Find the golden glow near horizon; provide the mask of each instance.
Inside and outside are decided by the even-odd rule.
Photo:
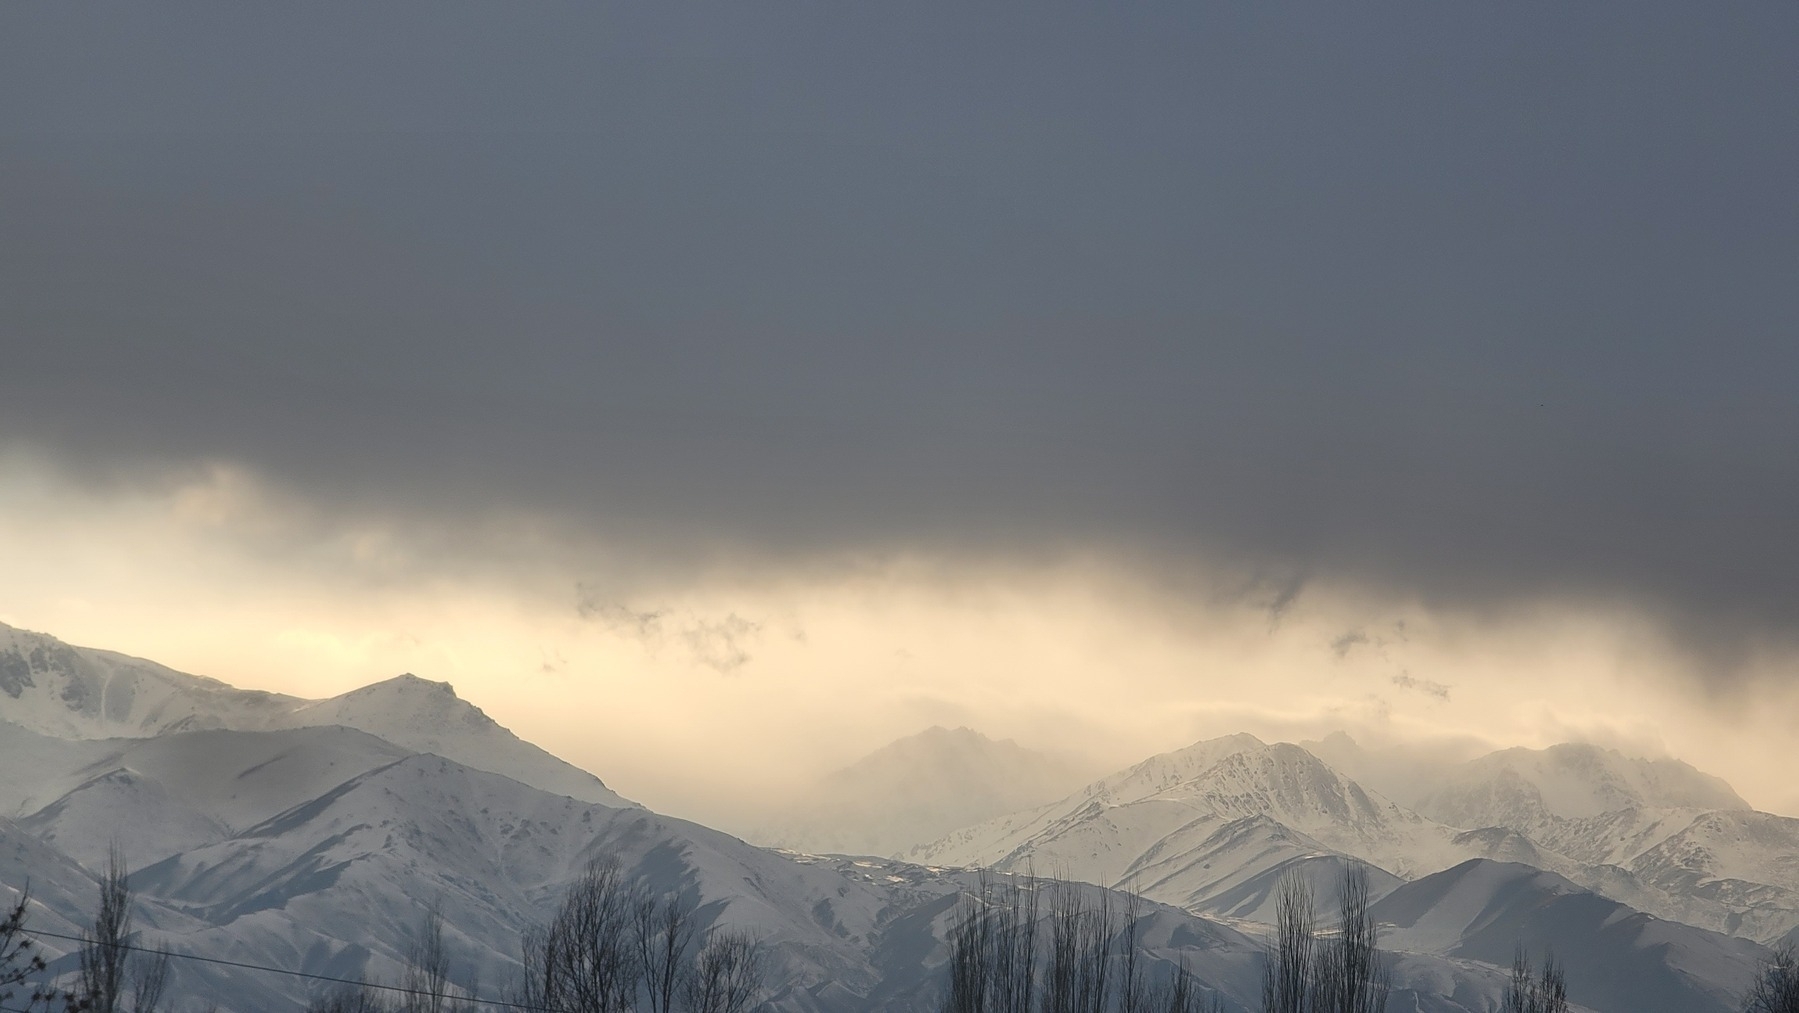
[[[602,542],[563,555],[542,551],[542,529],[512,520],[491,543],[461,552],[440,535],[395,525],[324,520],[229,466],[129,487],[86,488],[16,451],[0,457],[0,621],[248,686],[320,698],[405,671],[446,682],[511,729],[660,810],[733,828],[825,770],[930,724],[967,725],[1035,747],[1071,750],[1108,769],[1205,737],[1245,730],[1269,739],[1317,737],[1341,727],[1362,740],[1436,744],[1451,752],[1584,739],[1643,755],[1670,754],[1725,778],[1756,807],[1799,814],[1799,793],[1779,761],[1799,727],[1799,696],[1750,675],[1739,699],[1707,700],[1652,625],[1628,614],[1557,601],[1481,616],[1446,613],[1356,588],[1314,584],[1278,615],[1265,594],[1177,595],[1098,555],[1027,566],[894,557],[817,562],[805,568],[745,564],[672,576],[609,572]]]

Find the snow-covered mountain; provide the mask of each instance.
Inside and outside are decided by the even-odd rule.
[[[1384,927],[1386,943],[1400,949],[1505,964],[1521,943],[1535,950],[1535,960],[1550,952],[1566,967],[1570,1000],[1595,1009],[1671,1013],[1712,1008],[1736,1008],[1743,986],[1769,951],[1752,942],[1649,916],[1579,887],[1560,876],[1524,865],[1474,860],[1400,886],[1375,904],[1373,914]]]
[[[1088,882],[1112,884],[1139,890],[1147,897],[1202,912],[1240,912],[1249,885],[1294,862],[1325,856],[1351,856],[1402,878],[1431,872],[1484,852],[1485,847],[1361,787],[1297,746],[1285,743],[1269,745],[1247,734],[1205,741],[1153,758],[1092,784],[1061,801],[961,830],[910,852],[908,858],[933,864],[983,866],[1010,870],[1031,867]]]
[[[407,674],[322,701],[236,688],[109,651],[72,647],[50,636],[0,625],[0,721],[47,738],[66,741],[150,737],[197,730],[249,731],[338,725],[364,731],[409,751],[434,753],[553,792],[599,804],[633,805],[592,775],[515,736],[476,707],[457,697],[451,686]]]
[[[1542,750],[1508,749],[1448,769],[1418,804],[1422,812],[1459,826],[1503,828],[1529,838],[1543,853],[1564,858],[1563,869],[1583,884],[1645,910],[1715,930],[1769,942],[1799,925],[1799,820],[1755,811],[1727,783],[1675,759],[1633,759],[1616,751],[1585,744],[1565,744]]]
[[[605,855],[652,888],[692,899],[704,924],[748,928],[768,945],[772,1009],[784,1013],[919,1012],[937,1007],[954,908],[977,874],[945,865],[990,865],[1138,889],[1149,899],[1139,934],[1157,968],[1187,962],[1233,1011],[1254,1008],[1263,953],[1259,935],[1282,877],[1304,877],[1325,900],[1351,857],[1374,863],[1371,884],[1394,951],[1395,1007],[1431,1013],[1488,1013],[1497,999],[1514,943],[1551,940],[1558,924],[1583,927],[1556,947],[1570,964],[1622,970],[1677,1005],[1648,1005],[1630,981],[1575,993],[1604,1013],[1677,1008],[1722,1013],[1765,949],[1645,915],[1540,870],[1565,868],[1617,896],[1680,897],[1702,915],[1775,935],[1791,883],[1790,822],[1744,809],[1621,809],[1574,817],[1558,795],[1537,830],[1562,851],[1513,828],[1448,826],[1380,796],[1299,747],[1233,735],[1153,758],[1050,803],[958,831],[914,852],[919,862],[773,851],[623,802],[595,778],[518,739],[441,684],[405,676],[322,702],[245,692],[148,663],[4,629],[5,685],[0,687],[0,894],[30,880],[37,929],[69,935],[89,918],[97,870],[116,841],[135,870],[141,939],[182,953],[337,977],[392,979],[427,904],[441,911],[457,980],[493,995],[516,969],[521,932],[544,919],[590,858]],[[843,772],[841,799],[871,802],[870,818],[945,818],[940,786],[1004,773],[1033,758],[970,733],[933,730]],[[295,1011],[313,987],[302,979],[185,959],[176,961],[176,993],[219,1000],[226,1010]],[[1659,781],[1619,779],[1634,803],[1709,798],[1674,774]],[[1638,869],[1575,862],[1576,844],[1606,855],[1630,853]],[[73,967],[68,942],[43,938],[54,971]],[[1469,857],[1523,858],[1533,867],[1459,862]]]
[[[1753,809],[1726,782],[1674,759],[1640,760],[1594,745],[1570,743],[1539,750],[1516,748],[1495,752],[1448,770],[1418,804],[1419,811],[1449,825],[1468,827],[1502,826],[1529,833],[1562,820],[1580,820],[1620,811],[1681,809],[1747,811]]]
[[[587,804],[425,754],[411,754],[361,773],[262,822],[135,871],[143,941],[219,959],[341,977],[393,981],[427,903],[442,914],[459,985],[481,981],[489,995],[516,972],[521,932],[544,919],[590,858],[605,856],[654,889],[683,894],[696,905],[703,924],[752,930],[772,955],[770,1004],[777,1010],[841,1013],[875,1009],[918,1011],[935,1008],[945,937],[970,876],[884,860],[796,857],[756,847],[716,831],[642,810]],[[1260,950],[1254,939],[1171,908],[1146,911],[1145,939],[1163,963],[1185,958],[1240,1011],[1252,1002]],[[70,932],[95,884],[90,874],[17,826],[0,827],[0,882],[62,883],[40,923],[53,931]],[[306,982],[241,968],[178,962],[180,992],[220,999],[233,1010],[289,1011],[307,995]],[[108,796],[132,816],[144,813],[148,780],[121,781]],[[250,740],[289,733],[224,733]],[[1462,1007],[1426,1004],[1424,1008],[1456,1013]]]
[[[406,674],[325,700],[299,703],[268,727],[309,727],[337,725],[364,731],[410,751],[438,754],[475,769],[499,774],[541,789],[584,801],[611,806],[636,806],[593,775],[514,735],[473,705],[459,698],[450,685]]]
[[[103,650],[73,647],[47,635],[0,625],[0,720],[53,738],[84,739],[149,736],[191,729],[264,727],[303,701],[279,694],[242,690],[218,681],[177,672],[159,664]]]
[[[40,782],[48,804],[25,803],[18,825],[94,870],[102,868],[115,837],[130,866],[138,867],[224,839],[293,807],[316,798],[349,779],[415,754],[382,739],[340,726],[257,732],[199,731],[142,739],[92,741],[82,764],[59,772],[46,769]]]
[[[820,854],[894,855],[970,824],[1059,798],[1083,782],[1087,772],[1070,757],[1027,749],[1010,740],[993,740],[971,729],[934,727],[887,745],[818,781],[801,799],[748,835],[759,843]]]
[[[396,979],[402,953],[428,903],[438,906],[461,980],[479,975],[491,995],[514,971],[522,932],[545,918],[590,858],[607,855],[654,888],[688,895],[706,924],[748,927],[770,948],[773,1009],[799,1011],[935,1008],[945,934],[969,876],[879,860],[809,858],[758,848],[713,830],[649,813],[609,793],[600,781],[519,740],[441,685],[406,676],[322,702],[246,692],[116,654],[69,647],[47,637],[6,629],[7,683],[0,700],[0,874],[0,892],[32,883],[34,929],[68,936],[89,918],[98,869],[115,843],[134,869],[140,942],[167,944],[182,953],[334,976]],[[1251,939],[1170,908],[1148,913],[1168,960],[1177,949],[1229,990],[1227,1007],[1245,1008],[1256,978],[1257,947]],[[310,986],[302,980],[226,965],[176,961],[176,993],[215,998],[233,1010],[295,1010]],[[42,937],[54,973],[72,968],[69,942]]]
[[[1367,789],[1300,747],[1237,735],[1206,741],[1146,760],[1053,803],[963,829],[906,853],[911,859],[947,865],[1048,869],[1087,882],[1117,884],[1198,913],[1260,920],[1269,914],[1268,892],[1286,869],[1323,870],[1332,859],[1357,858],[1401,881],[1437,872],[1472,858],[1529,864],[1647,913],[1768,943],[1799,925],[1799,821],[1753,811],[1723,782],[1674,760],[1636,760],[1597,747],[1574,745],[1542,751],[1509,750],[1449,769],[1424,801],[1432,808],[1417,812]],[[1338,751],[1354,747],[1344,736]]]
[[[785,989],[801,991],[833,981],[857,995],[872,989],[877,976],[865,954],[878,921],[916,898],[894,885],[852,879],[829,867],[799,864],[710,830],[643,811],[592,805],[544,792],[434,756],[416,754],[359,775],[319,797],[222,841],[185,852],[143,870],[137,878],[144,892],[199,915],[211,926],[186,944],[228,954],[278,954],[281,964],[326,973],[394,977],[424,901],[435,902],[452,928],[458,964],[489,982],[504,982],[515,968],[521,930],[544,919],[590,858],[606,854],[660,889],[691,893],[707,920],[752,927],[781,953]],[[954,882],[926,887],[924,899],[952,894]]]

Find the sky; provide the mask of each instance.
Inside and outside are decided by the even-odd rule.
[[[0,27],[0,620],[244,684],[319,697],[404,671],[444,680],[511,727],[660,809],[728,823],[896,736],[951,723],[1117,765],[1215,733],[1297,738],[1331,731],[1458,752],[1577,739],[1682,758],[1727,778],[1757,806],[1799,814],[1791,770],[1799,716],[1799,8],[1789,4],[1437,4],[841,5],[775,4],[312,5],[303,12],[205,4],[7,7]]]

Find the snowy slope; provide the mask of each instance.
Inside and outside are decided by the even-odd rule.
[[[402,755],[220,840],[185,851],[134,873],[145,940],[177,951],[338,976],[397,979],[401,954],[428,902],[440,906],[458,980],[480,979],[491,995],[515,962],[520,932],[547,915],[563,889],[593,855],[612,855],[632,875],[694,899],[707,923],[751,929],[774,954],[773,1009],[798,1013],[922,1012],[936,1007],[947,930],[970,876],[887,860],[788,856],[698,826],[647,812],[586,804],[428,755]],[[174,776],[206,744],[241,765],[263,755],[266,762],[234,772],[228,766],[186,787],[181,803],[194,810],[245,818],[281,793],[300,794],[330,777],[309,764],[317,735],[328,731],[353,748],[357,734],[341,728],[176,736],[157,753],[144,747],[130,770],[144,778]],[[1142,940],[1161,962],[1183,960],[1222,992],[1228,1011],[1254,1008],[1262,948],[1255,938],[1170,908],[1146,910]],[[42,919],[41,927],[67,932],[90,906],[94,884],[88,872],[18,828],[0,827],[0,883],[24,876],[55,887],[52,903],[66,917]],[[1403,956],[1406,1007],[1437,1013],[1473,1013],[1494,996],[1500,970],[1430,955]],[[177,962],[182,994],[222,999],[229,1010],[293,1011],[306,994],[305,983],[256,971]],[[230,785],[266,776],[277,790],[231,793]]]
[[[636,806],[611,790],[598,778],[517,737],[473,705],[459,698],[448,683],[434,682],[406,674],[325,700],[300,703],[270,723],[275,727],[343,726],[364,731],[410,751],[437,754],[474,768],[506,776],[537,788],[589,802],[614,806]]]
[[[1754,811],[1724,782],[1676,760],[1642,760],[1590,745],[1567,744],[1544,750],[1510,749],[1452,768],[1420,804],[1423,811],[1443,821],[1466,827],[1501,827],[1529,838],[1544,856],[1530,864],[1559,870],[1584,885],[1647,911],[1703,927],[1767,941],[1799,926],[1799,820]]]
[[[228,837],[230,829],[201,812],[176,801],[162,785],[125,768],[116,768],[93,777],[47,807],[18,822],[22,830],[55,847],[91,870],[105,870],[110,850],[116,847],[130,868],[139,867],[177,852]]]
[[[1720,903],[1739,916],[1740,921],[1725,928],[1761,940],[1771,940],[1799,927],[1799,820],[1760,812],[1713,811],[1697,815],[1681,830],[1631,858],[1624,866],[1646,885],[1677,897],[1693,897]]]
[[[9,820],[0,819],[0,903],[9,907],[16,902],[18,892],[28,884],[34,903],[28,915],[28,927],[73,935],[82,923],[97,888],[96,882],[79,864]],[[52,939],[42,939],[41,944],[52,954],[63,952],[67,945]]]
[[[73,774],[105,754],[109,748],[106,744],[89,741],[72,741],[43,735],[15,725],[0,722],[0,818],[12,818],[32,812],[51,802],[85,778],[74,778]]]
[[[1587,744],[1568,743],[1540,750],[1518,748],[1495,752],[1451,769],[1419,803],[1419,811],[1449,825],[1464,827],[1502,826],[1526,832],[1556,820],[1583,819],[1621,810],[1689,809],[1747,811],[1752,808],[1725,782],[1674,759],[1633,759],[1615,751]]]
[[[283,695],[237,689],[215,680],[183,674],[154,663],[108,651],[72,647],[52,637],[0,624],[0,720],[52,738],[79,739],[144,736],[202,728],[261,727],[301,701]]]
[[[159,938],[192,951],[334,973],[395,978],[398,954],[428,900],[444,913],[458,975],[478,971],[483,982],[503,981],[515,957],[520,928],[546,916],[562,889],[593,855],[612,855],[634,877],[693,898],[707,923],[751,929],[774,955],[771,1007],[811,1013],[920,1012],[937,1009],[946,935],[969,876],[889,860],[786,856],[692,824],[646,812],[586,805],[432,757],[415,755],[375,771],[233,838],[145,869],[136,880],[148,895],[208,926]],[[1221,992],[1227,1011],[1254,1009],[1262,950],[1258,939],[1174,909],[1151,906],[1140,928],[1145,947],[1161,962],[1183,961]],[[1500,970],[1429,954],[1403,956],[1406,1008],[1435,1013],[1483,1012],[1497,993]],[[260,1010],[285,1010],[279,990],[239,975],[229,982],[238,995],[254,994]]]
[[[219,840],[319,795],[357,775],[412,754],[369,734],[337,726],[261,732],[202,731],[142,739],[118,739],[84,743],[86,763],[61,772],[46,769],[41,779],[45,792],[62,791],[55,801],[20,816],[20,825],[93,870],[103,869],[110,844],[116,838],[132,868]]]
[[[1726,1010],[1761,949],[1648,916],[1534,868],[1461,860],[1470,856],[1521,858],[1622,897],[1688,903],[1692,915],[1769,937],[1789,931],[1796,822],[1737,808],[1642,808],[1653,803],[1729,801],[1700,775],[1595,763],[1492,763],[1487,781],[1528,786],[1507,796],[1466,777],[1462,799],[1524,799],[1506,812],[1533,827],[1448,827],[1372,792],[1300,748],[1233,735],[1153,758],[1050,803],[955,832],[913,853],[938,865],[782,853],[620,803],[600,782],[509,734],[443,685],[405,676],[322,702],[248,693],[134,660],[4,629],[0,690],[0,816],[0,886],[32,879],[46,930],[69,931],[87,915],[107,843],[118,837],[135,865],[144,941],[215,957],[389,980],[426,903],[442,907],[457,975],[478,973],[492,995],[515,963],[520,932],[543,917],[590,857],[612,855],[634,876],[693,898],[707,923],[750,928],[775,956],[773,1008],[786,1013],[935,1010],[947,928],[973,874],[939,865],[993,865],[1128,887],[1175,906],[1147,910],[1143,938],[1160,960],[1186,959],[1237,1011],[1254,1007],[1261,951],[1257,936],[1282,876],[1304,876],[1326,901],[1349,856],[1368,860],[1394,954],[1395,1008],[1442,1013],[1487,1013],[1497,999],[1515,941],[1554,942],[1571,964],[1604,970],[1575,995],[1597,1010]],[[876,798],[869,815],[936,814],[934,788],[906,798],[893,771],[1006,769],[972,733],[937,732],[842,779],[843,799]],[[178,965],[178,988],[227,1000],[226,1009],[294,1010],[306,991],[292,979],[202,963]],[[1245,921],[1250,934],[1194,916],[1197,910]]]
[[[1027,749],[1009,740],[996,741],[968,728],[932,728],[896,741],[819,780],[797,804],[790,805],[747,835],[758,843],[816,853],[879,855],[896,854],[962,827],[1060,798],[1084,782],[1084,771],[1068,757]]]
[[[70,646],[49,636],[0,625],[0,728],[9,725],[41,737],[62,741],[150,737],[206,729],[246,731],[339,725],[367,732],[412,752],[430,752],[584,801],[619,806],[635,805],[610,790],[599,779],[518,738],[473,705],[457,697],[450,685],[404,675],[334,697],[317,701],[242,689],[111,652]],[[15,811],[28,801],[49,801],[0,775],[0,812]]]
[[[1142,891],[1147,897],[1201,912],[1242,911],[1244,884],[1269,871],[1300,859],[1329,855],[1352,856],[1402,878],[1435,871],[1482,852],[1486,842],[1465,840],[1457,831],[1432,822],[1355,784],[1295,745],[1267,745],[1246,734],[1203,742],[1147,761],[1088,786],[1062,802],[968,828],[908,853],[911,859],[946,865],[984,866],[1010,870],[1031,867],[1089,882],[1117,884]]]
[[[1562,877],[1522,865],[1475,860],[1396,888],[1374,906],[1373,913],[1383,925],[1383,941],[1394,948],[1505,964],[1519,945],[1525,945],[1539,961],[1545,948],[1566,966],[1570,999],[1597,1010],[1621,1013],[1689,1013],[1701,1010],[1732,1010],[1766,950],[1752,942],[1649,916],[1580,888]]]
[[[937,840],[910,850],[904,857],[937,864],[968,866],[990,866],[1025,857],[1031,842],[1053,835],[1055,828],[1066,827],[1085,814],[1097,814],[1113,806],[1147,799],[1159,792],[1197,776],[1236,751],[1264,747],[1253,735],[1241,734],[1201,742],[1177,751],[1155,756],[1132,767],[1092,783],[1061,800],[1002,816],[948,834]],[[1179,825],[1178,813],[1171,809],[1165,822],[1170,829]]]
[[[1543,751],[1511,750],[1455,769],[1435,798],[1440,813],[1469,817],[1470,829],[1444,825],[1367,790],[1299,747],[1239,735],[1205,742],[1142,762],[1055,803],[965,828],[907,854],[917,861],[1015,870],[1032,867],[1089,882],[1115,884],[1198,913],[1256,920],[1269,914],[1267,892],[1282,869],[1351,856],[1402,880],[1437,872],[1471,858],[1526,863],[1645,912],[1713,930],[1769,942],[1799,924],[1799,821],[1750,811],[1722,782],[1673,761],[1639,761],[1584,745]],[[1711,802],[1730,808],[1596,810],[1609,805]]]
[[[520,931],[547,916],[562,891],[594,855],[612,856],[632,875],[694,899],[707,923],[752,929],[775,953],[774,1005],[785,1010],[927,1009],[933,1006],[944,933],[966,878],[899,863],[869,860],[791,858],[696,825],[638,810],[582,804],[432,756],[412,756],[360,776],[321,797],[237,835],[144,869],[135,879],[144,893],[204,921],[207,927],[167,940],[187,949],[250,962],[274,962],[324,973],[395,977],[401,950],[429,900],[442,910],[459,974],[503,982],[515,964]],[[1166,909],[1158,914],[1168,949],[1191,949],[1247,1002],[1258,952],[1252,940]],[[257,996],[267,1009],[283,1009],[274,985]],[[233,988],[258,988],[240,977]]]
[[[786,962],[785,985],[798,990],[831,981],[860,994],[873,986],[875,974],[864,953],[883,918],[915,891],[848,878],[830,867],[797,863],[713,831],[642,811],[586,804],[423,754],[374,770],[234,837],[166,860],[140,872],[142,889],[215,925],[189,944],[216,952],[272,956],[285,965],[329,966],[393,979],[400,951],[429,900],[438,904],[453,931],[458,962],[490,982],[504,981],[515,962],[521,929],[542,920],[591,857],[610,854],[658,887],[689,892],[710,922],[751,927],[779,948]],[[952,883],[924,889],[925,895],[945,895]]]
[[[1328,920],[1338,917],[1337,890],[1352,861],[1339,855],[1309,853],[1270,863],[1246,863],[1239,865],[1236,876],[1218,883],[1209,895],[1199,898],[1187,908],[1201,907],[1222,917],[1261,924],[1271,924],[1275,921],[1277,888],[1289,876],[1298,878],[1307,885],[1316,901],[1315,909],[1321,919]],[[1378,899],[1398,888],[1404,881],[1378,869],[1366,869],[1371,898]]]

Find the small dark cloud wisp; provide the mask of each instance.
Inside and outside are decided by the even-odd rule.
[[[581,617],[615,635],[635,641],[654,652],[672,643],[692,662],[724,674],[733,674],[753,660],[748,648],[762,631],[763,623],[746,619],[733,612],[714,618],[666,609],[639,611],[620,603],[603,600],[585,585],[578,585],[576,609]]]
[[[1449,702],[1452,687],[1442,683],[1427,679],[1421,679],[1413,676],[1405,671],[1392,676],[1390,680],[1393,685],[1401,689],[1426,694],[1444,702]]]

